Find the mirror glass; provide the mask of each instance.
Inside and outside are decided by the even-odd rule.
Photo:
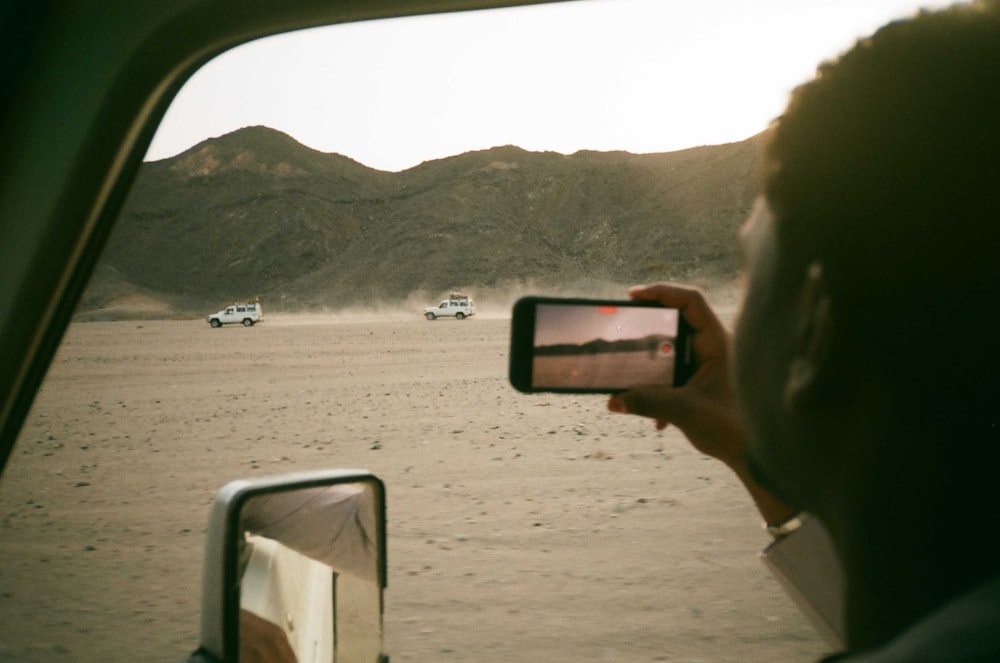
[[[239,663],[292,663],[375,662],[381,658],[384,573],[384,527],[381,495],[374,482],[356,481],[345,483],[270,492],[248,496],[240,510],[238,531],[239,625]]]

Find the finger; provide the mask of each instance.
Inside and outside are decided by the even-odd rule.
[[[684,413],[689,409],[686,405],[685,398],[686,390],[664,386],[651,385],[636,387],[627,391],[612,396],[608,405],[609,409],[613,412],[638,415],[656,419],[658,430],[664,428],[671,423],[678,423],[678,418],[683,419]]]
[[[623,399],[618,395],[613,395],[609,397],[608,406],[609,411],[616,413],[629,414],[628,407]],[[654,418],[655,426],[656,430],[661,431],[667,428],[669,424],[669,421],[659,418]]]
[[[669,283],[656,283],[652,284],[634,286],[629,289],[629,296],[634,299],[654,301],[666,306],[679,309],[683,316],[695,331],[714,329],[721,327],[721,323],[710,307],[702,292],[698,289]]]
[[[714,357],[725,356],[729,337],[728,332],[713,310],[700,290],[671,283],[654,283],[654,284],[635,286],[629,289],[631,298],[657,302],[666,306],[677,308],[693,332],[693,345],[700,373],[704,364],[711,363]]]
[[[610,395],[607,406],[609,411],[616,413],[627,414],[628,412],[625,404],[618,394]]]

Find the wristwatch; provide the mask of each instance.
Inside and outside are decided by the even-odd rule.
[[[795,516],[777,525],[769,525],[764,522],[764,527],[769,534],[775,539],[781,539],[797,530],[801,526],[802,522],[798,516]]]

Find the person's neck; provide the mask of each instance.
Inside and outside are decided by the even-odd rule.
[[[870,508],[863,515],[856,512],[848,528],[831,523],[831,532],[838,544],[847,586],[845,612],[848,647],[853,653],[873,649],[896,637],[923,617],[975,586],[1000,573],[1000,535],[993,514],[985,515],[983,499],[950,501],[954,508],[945,506],[944,497],[951,495],[942,487],[925,486],[923,497],[899,498],[875,511]]]

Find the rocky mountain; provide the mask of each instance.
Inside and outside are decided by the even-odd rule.
[[[602,285],[665,279],[732,278],[737,268],[735,232],[750,209],[756,185],[759,139],[661,154],[637,155],[623,152],[533,153],[509,145],[432,161],[398,173],[376,171],[340,155],[317,152],[270,128],[250,127],[202,143],[173,158],[144,164],[78,312],[82,318],[198,314],[238,298],[259,296],[269,311],[327,308],[403,300],[415,293],[433,299],[450,289],[467,289],[478,294],[520,286],[586,294]]]

